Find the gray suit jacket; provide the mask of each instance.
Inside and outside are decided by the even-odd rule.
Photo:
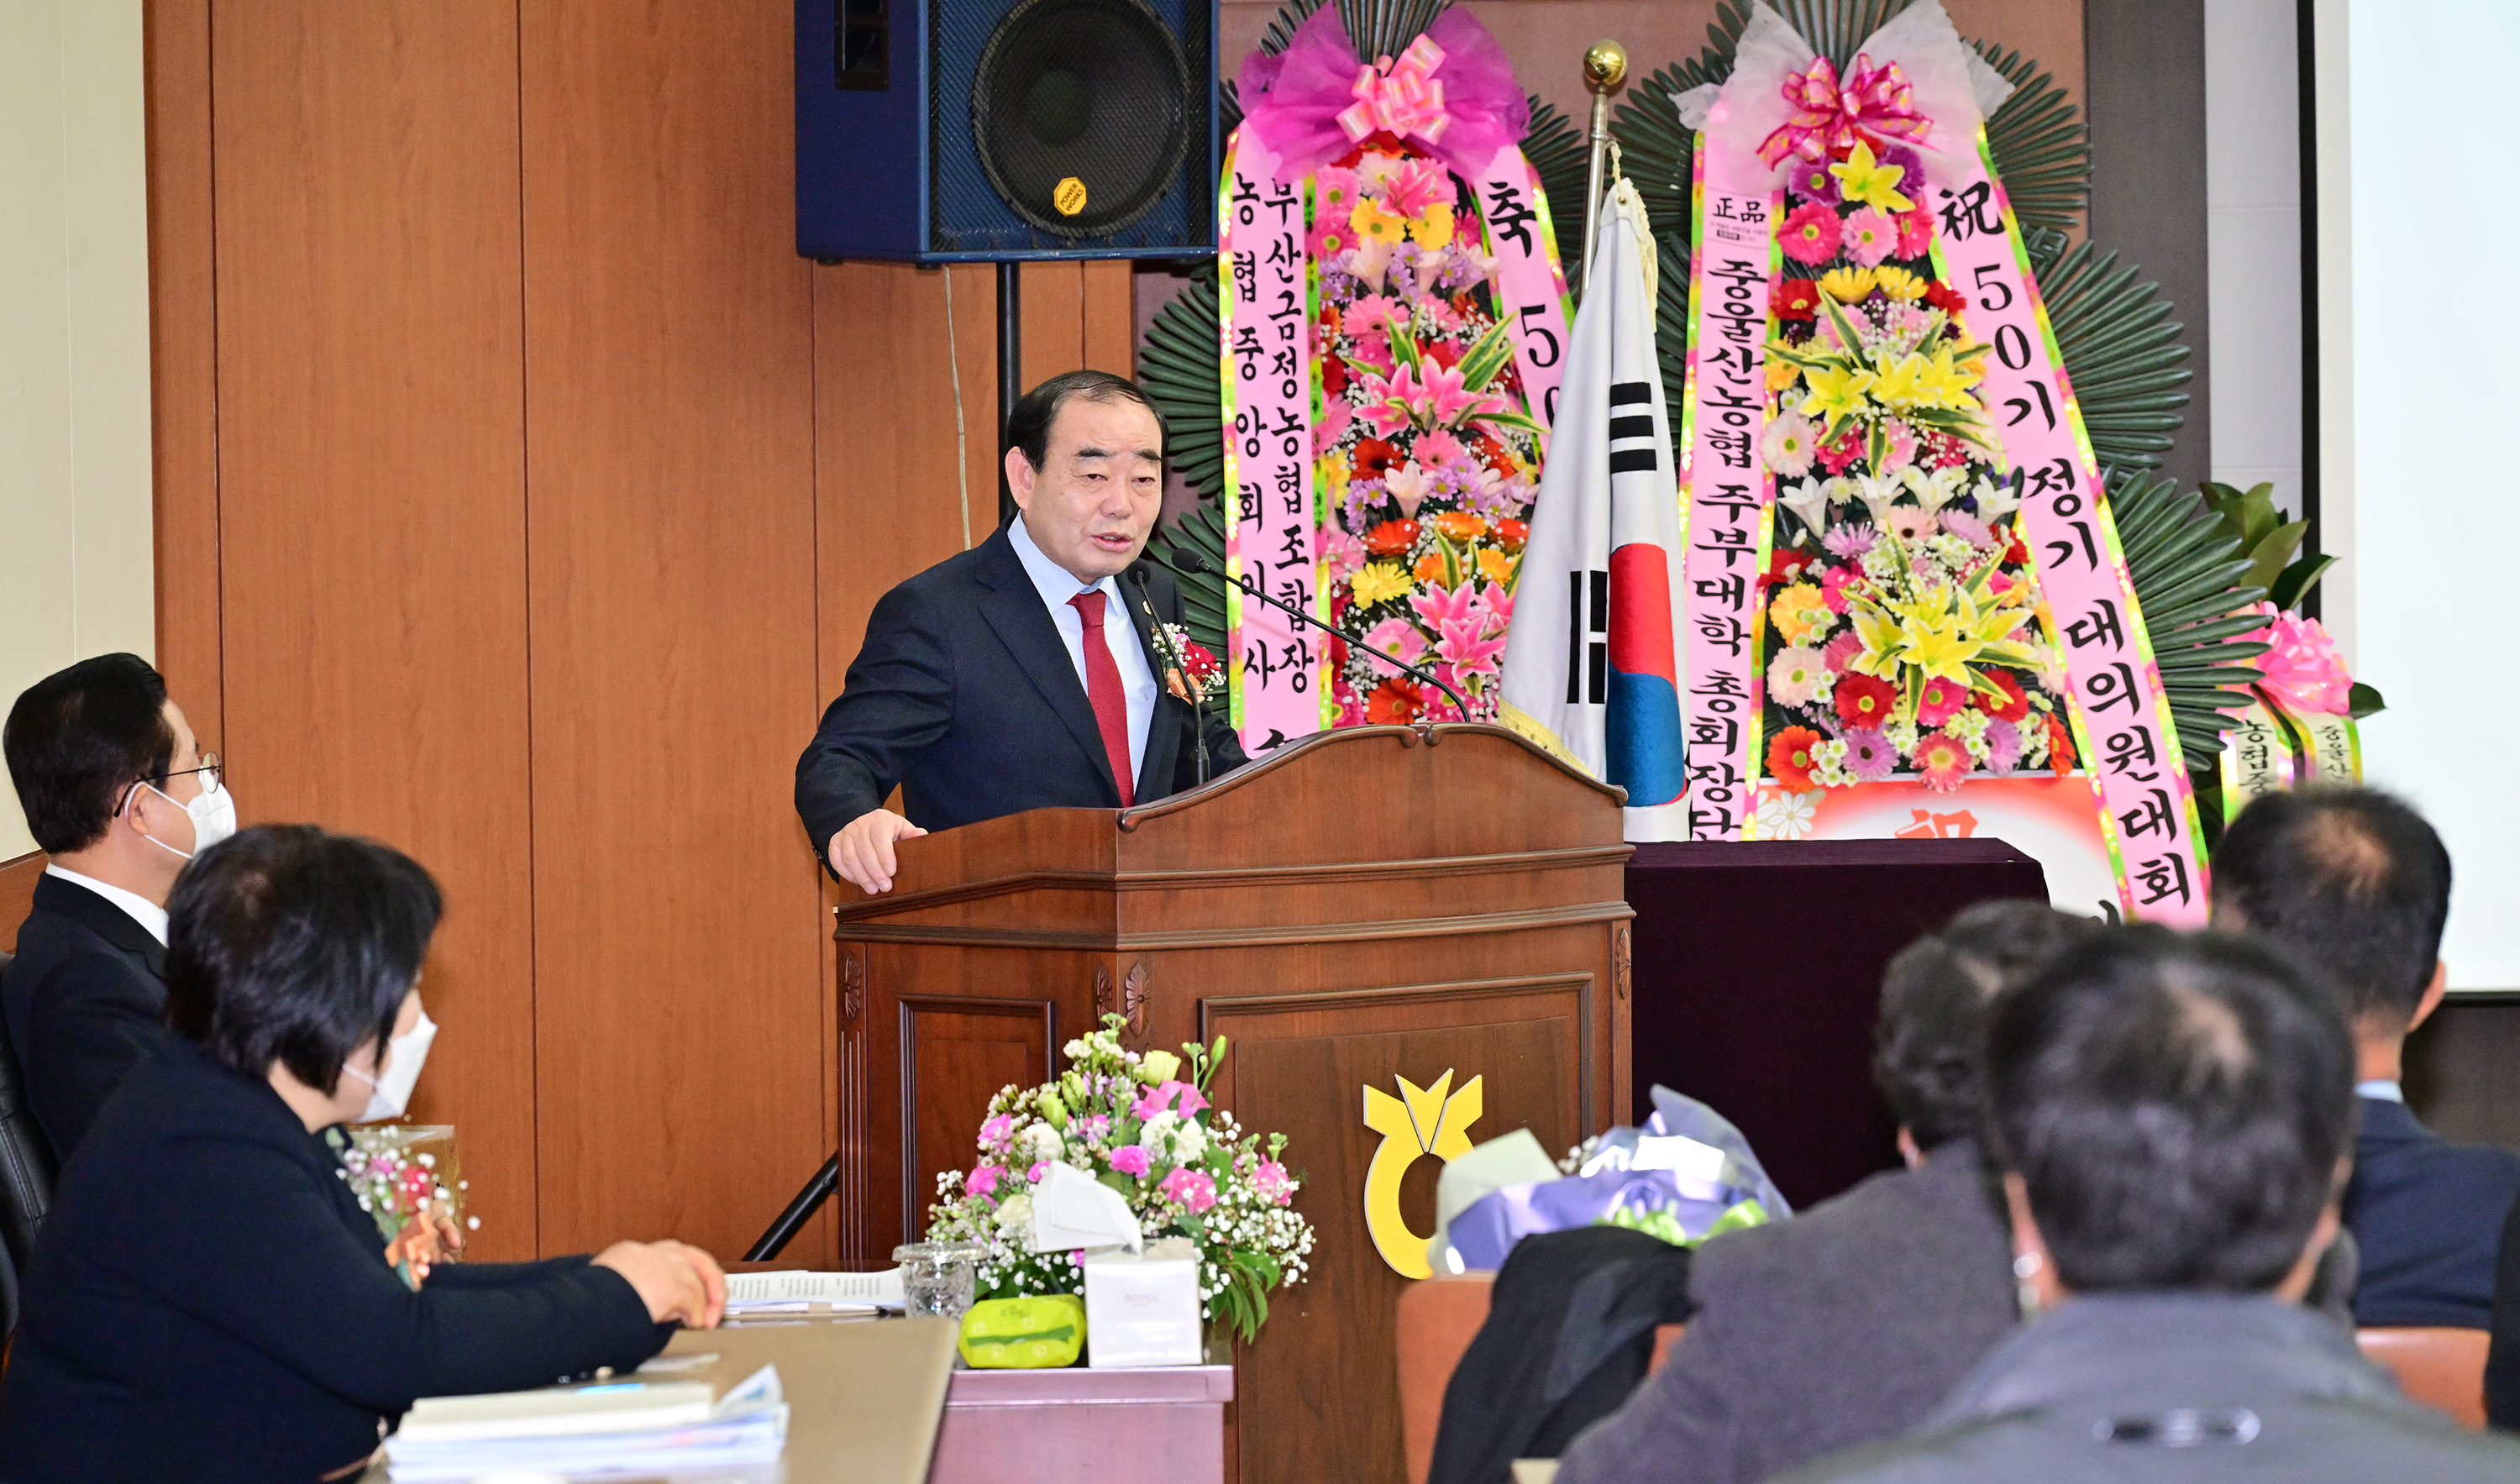
[[[1971,1484],[1998,1481],[2077,1484],[2087,1480],[2198,1481],[2251,1478],[2301,1484],[2437,1484],[2520,1478],[2520,1442],[2468,1431],[2403,1397],[2392,1379],[2360,1357],[2352,1333],[2321,1314],[2273,1297],[2187,1293],[2078,1297],[2031,1324],[1996,1351],[1935,1416],[1908,1439],[1859,1450],[1793,1475],[1793,1484]]]
[[[1579,1436],[1562,1457],[1556,1484],[1749,1484],[1847,1447],[1902,1434],[1923,1418],[2017,1323],[2009,1244],[1974,1143],[1961,1139],[1936,1148],[1917,1171],[1882,1173],[1788,1221],[1718,1237],[1697,1251],[1690,1279],[1697,1311],[1663,1366],[1615,1413]]]

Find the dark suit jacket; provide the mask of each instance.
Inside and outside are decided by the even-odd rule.
[[[1562,1456],[1558,1484],[1751,1484],[1842,1449],[1902,1434],[1925,1417],[2019,1322],[2008,1237],[1973,1142],[1959,1139],[1936,1147],[1918,1170],[1882,1173],[1788,1220],[1716,1237],[1697,1249],[1689,1282],[1697,1308],[1679,1343],[1620,1410],[1578,1436]]]
[[[2363,1098],[2356,1166],[2342,1211],[2360,1248],[2361,1280],[2355,1302],[2356,1320],[2364,1327],[2432,1326],[2489,1328],[2500,1226],[2520,1192],[2520,1153],[2495,1147],[2452,1144],[2432,1133],[2401,1102]]]
[[[2515,1201],[2502,1226],[2486,1377],[2487,1407],[2490,1425],[2507,1432],[2520,1432],[2520,1199]]]
[[[34,887],[31,912],[20,931],[18,955],[0,981],[0,999],[32,1111],[60,1160],[68,1160],[107,1100],[133,1065],[164,1043],[164,946],[112,902],[68,880],[45,874]]]
[[[1120,800],[1094,711],[1053,619],[1004,529],[981,544],[901,583],[878,602],[863,646],[797,768],[795,803],[818,854],[847,823],[882,805],[896,784],[903,788],[906,817],[923,829],[942,830],[1040,807],[1118,808]],[[1193,708],[1163,691],[1148,633],[1154,620],[1180,621],[1179,590],[1166,569],[1144,560],[1153,615],[1148,614],[1132,572],[1117,582],[1160,688],[1137,776],[1137,802],[1161,798],[1194,783]],[[1245,761],[1219,696],[1207,711],[1211,779]]]
[[[0,1475],[16,1484],[77,1479],[310,1480],[362,1459],[378,1446],[382,1426],[419,1397],[530,1387],[604,1366],[632,1368],[661,1348],[669,1328],[652,1325],[628,1281],[580,1257],[520,1265],[442,1264],[416,1293],[382,1261],[383,1238],[338,1176],[338,1156],[267,1086],[217,1063],[193,1043],[175,1039],[134,1070],[68,1166],[26,1282],[26,1305],[0,1402]]]

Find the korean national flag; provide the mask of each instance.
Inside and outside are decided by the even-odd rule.
[[[1631,840],[1687,839],[1679,635],[1683,548],[1676,472],[1654,343],[1653,248],[1642,201],[1623,179],[1606,196],[1522,564],[1502,676],[1504,724],[1628,793],[1626,837]]]

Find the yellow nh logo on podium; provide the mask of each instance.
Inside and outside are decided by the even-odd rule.
[[[1456,1093],[1449,1090],[1454,1071],[1450,1068],[1427,1089],[1419,1089],[1404,1077],[1394,1076],[1402,1092],[1399,1099],[1371,1086],[1363,1087],[1365,1126],[1384,1136],[1370,1165],[1364,1195],[1366,1218],[1377,1250],[1388,1265],[1406,1278],[1422,1279],[1431,1275],[1426,1249],[1429,1238],[1412,1232],[1400,1210],[1399,1197],[1403,1175],[1419,1157],[1430,1153],[1447,1162],[1471,1148],[1465,1131],[1483,1112],[1482,1078],[1474,1076]]]

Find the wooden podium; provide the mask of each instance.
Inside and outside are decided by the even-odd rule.
[[[1357,728],[1311,737],[1197,790],[1128,810],[1042,809],[903,842],[893,891],[838,908],[841,1255],[878,1262],[923,1229],[937,1172],[970,1166],[987,1100],[1004,1085],[1044,1082],[1060,1068],[1059,1048],[1108,1011],[1125,1014],[1138,1050],[1231,1038],[1213,1099],[1251,1131],[1287,1134],[1286,1164],[1306,1181],[1296,1203],[1318,1231],[1309,1282],[1274,1294],[1262,1338],[1239,1353],[1228,1475],[1251,1481],[1402,1479],[1392,1313],[1405,1280],[1369,1232],[1366,1186],[1385,1137],[1364,1123],[1369,1095],[1430,1089],[1449,1072],[1454,1128],[1421,1130],[1385,1156],[1379,1190],[1398,1175],[1398,1213],[1423,1255],[1440,1159],[1421,1157],[1420,1141],[1447,1154],[1527,1125],[1552,1153],[1620,1119],[1629,1105],[1628,906],[1623,899],[1622,797],[1498,727]]]

